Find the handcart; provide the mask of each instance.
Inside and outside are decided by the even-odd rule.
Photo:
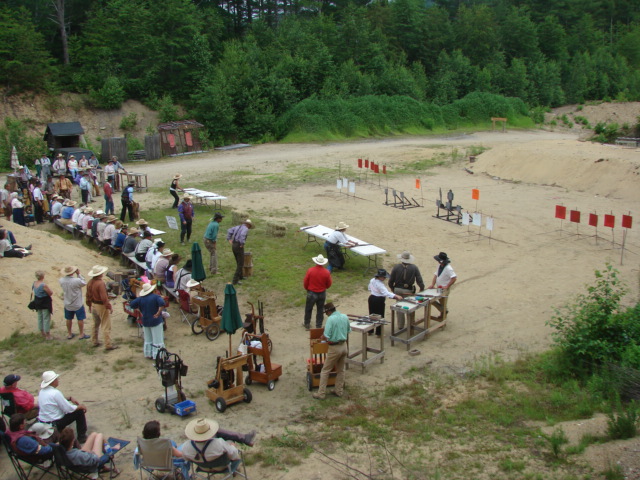
[[[200,291],[197,296],[192,298],[192,303],[199,307],[199,317],[195,319],[191,325],[192,332],[197,335],[204,332],[207,338],[211,341],[217,339],[220,333],[220,326],[222,307],[218,306],[216,302],[216,296],[215,292],[209,291]]]
[[[229,358],[217,357],[216,376],[207,383],[207,389],[206,394],[209,399],[214,402],[217,410],[222,413],[226,410],[227,406],[243,401],[249,404],[252,399],[252,395],[249,389],[244,387],[243,378],[243,366],[247,365],[249,360],[249,355],[237,355]]]
[[[246,314],[244,323],[243,324],[243,335],[245,334],[258,335],[258,329],[260,334],[264,334],[266,332],[264,324],[264,303],[258,300],[258,315],[255,315],[255,311],[253,303],[247,302],[251,307],[252,310],[250,314]],[[271,354],[273,347],[272,342],[267,332],[268,349]]]
[[[247,349],[249,354],[248,369],[248,374],[244,382],[249,386],[254,382],[265,384],[270,392],[275,388],[275,382],[282,374],[282,366],[271,362],[269,346],[270,342],[269,337],[267,333],[262,333],[261,335],[247,334],[243,338],[243,343],[247,343]],[[262,358],[262,363],[258,363],[260,358]]]
[[[168,410],[172,413],[181,416],[185,416],[196,411],[196,403],[187,399],[182,389],[181,381],[181,377],[187,375],[188,368],[177,354],[170,353],[165,348],[161,348],[156,355],[155,363],[155,367],[161,379],[165,392],[163,396],[157,398],[155,402],[155,407],[158,412],[163,413]]]
[[[320,383],[320,374],[326,360],[329,345],[325,342],[322,342],[320,338],[324,332],[324,328],[318,328],[314,329],[310,329],[310,358],[307,359],[307,387],[310,392],[314,387],[318,387]],[[334,368],[329,374],[327,386],[334,386],[337,373],[336,373]]]

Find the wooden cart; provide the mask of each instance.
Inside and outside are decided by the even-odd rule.
[[[226,410],[227,406],[243,401],[247,403],[251,403],[252,397],[250,390],[244,387],[243,378],[243,366],[248,365],[249,355],[238,355],[228,358],[218,357],[216,373],[216,377],[208,381],[206,394],[208,398],[214,402],[217,410],[222,413]]]
[[[320,383],[320,374],[326,360],[329,345],[325,342],[321,342],[320,337],[322,336],[324,329],[320,328],[315,329],[310,329],[310,357],[307,361],[307,387],[310,392],[314,387],[318,387]],[[327,386],[334,386],[336,375],[335,368],[329,373],[329,376]]]
[[[282,374],[282,366],[271,362],[270,355],[270,342],[268,333],[262,333],[261,335],[249,334],[245,334],[245,339],[250,342],[256,340],[261,342],[261,348],[248,346],[249,360],[248,364],[249,372],[245,379],[245,383],[250,386],[252,382],[262,383],[267,385],[269,392],[275,388],[275,382]],[[262,357],[262,364],[259,364],[259,357]]]
[[[220,333],[220,326],[221,316],[219,315],[215,292],[209,291],[202,291],[190,301],[195,305],[199,307],[199,316],[191,325],[192,332],[197,335],[204,332],[207,338],[211,341],[217,339]]]

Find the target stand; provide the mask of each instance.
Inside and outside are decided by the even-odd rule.
[[[394,189],[391,190],[392,201],[389,201],[389,189],[385,187],[384,191],[385,195],[385,201],[384,205],[389,206],[403,210],[411,208],[422,207],[419,202],[414,199],[413,197],[409,199],[409,198],[405,196],[404,192],[398,192]]]

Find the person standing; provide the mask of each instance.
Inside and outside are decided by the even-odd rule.
[[[86,302],[90,313],[92,313],[94,324],[92,335],[93,346],[98,348],[101,344],[99,341],[99,329],[102,328],[106,351],[116,350],[118,346],[112,344],[111,335],[111,315],[113,312],[113,308],[109,300],[107,293],[106,285],[103,279],[103,275],[108,271],[108,267],[104,266],[96,265],[87,273],[91,279],[87,285]]]
[[[344,371],[345,363],[348,353],[348,348],[346,342],[351,329],[348,317],[337,310],[333,303],[330,302],[324,305],[324,311],[328,316],[324,332],[320,338],[328,343],[328,351],[324,365],[321,371],[318,392],[313,394],[313,398],[321,400],[325,398],[327,384],[330,372],[335,368],[336,373],[334,394],[339,397],[344,396],[344,391],[345,375]]]
[[[74,155],[70,155],[67,164],[67,168],[73,180],[74,179],[75,179],[78,174],[78,163]]]
[[[385,316],[386,298],[392,298],[400,301],[402,297],[389,291],[384,283],[385,279],[389,278],[388,272],[384,269],[378,269],[377,273],[370,281],[368,287],[370,294],[368,298],[368,303],[369,315],[374,314],[380,315],[383,319]],[[375,330],[376,335],[381,335],[381,326],[377,326]],[[370,336],[373,332],[369,332]]]
[[[126,188],[123,189],[121,197],[122,210],[120,216],[120,220],[124,222],[126,216],[127,210],[129,214],[129,221],[132,222],[134,221],[133,205],[134,199],[134,188],[135,182],[131,181]]]
[[[357,245],[357,243],[349,240],[345,233],[346,229],[350,226],[343,222],[339,222],[336,226],[334,232],[328,235],[324,245],[329,263],[328,269],[331,273],[334,268],[343,269],[345,261],[342,249],[343,247],[350,248]]]
[[[219,230],[219,225],[224,217],[220,212],[216,212],[213,218],[208,225],[204,235],[204,244],[210,254],[210,258],[209,269],[211,274],[218,274],[217,243],[217,238]]]
[[[90,192],[91,186],[90,177],[90,173],[87,171],[83,171],[79,186],[81,194],[82,203],[87,204],[89,203]]]
[[[128,173],[126,169],[124,167],[119,161],[117,157],[118,156],[113,156],[112,159],[112,163],[114,171],[115,178],[115,182],[116,183],[112,184],[116,191],[119,190],[120,186],[120,178],[119,171],[121,170],[126,174]]]
[[[139,293],[138,297],[131,301],[130,306],[141,311],[142,317],[142,321],[144,337],[144,344],[143,351],[145,358],[151,359],[155,359],[159,350],[164,347],[163,317],[162,313],[166,306],[164,299],[159,295],[152,293],[157,286],[145,283]]]
[[[45,340],[52,340],[53,338],[50,333],[50,329],[52,308],[52,298],[53,292],[46,284],[44,280],[45,272],[41,270],[35,271],[36,280],[32,286],[32,289],[37,306],[36,310],[37,314],[38,329]]]
[[[10,195],[10,203],[12,211],[13,222],[26,227],[24,209],[24,205],[18,197],[18,192],[12,192]]]
[[[45,199],[41,187],[41,182],[38,178],[35,183],[35,187],[32,194],[33,198],[34,212],[34,216],[37,224],[41,224],[44,223],[44,209]]]
[[[448,312],[446,306],[452,285],[457,281],[457,276],[450,264],[451,261],[445,252],[441,252],[433,258],[440,264],[434,275],[431,285],[429,287],[430,289],[435,287],[441,290],[441,298],[433,302],[432,304],[440,313],[440,317],[431,317],[434,319],[445,319]]]
[[[112,187],[115,187],[115,179],[116,177],[115,172],[116,172],[113,160],[109,160],[107,164],[104,168],[104,173],[106,177],[106,181],[110,183]]]
[[[323,318],[323,311],[326,298],[326,290],[332,286],[332,278],[330,272],[324,267],[329,261],[321,254],[311,259],[316,265],[308,269],[303,281],[303,285],[307,293],[306,299],[304,321],[303,325],[306,330],[310,329],[311,318],[314,306],[316,306],[316,328],[322,328]]]
[[[388,285],[393,292],[403,297],[414,294],[416,291],[415,284],[417,284],[421,292],[425,287],[419,268],[415,264],[415,258],[410,252],[406,251],[396,256],[401,262],[394,266],[389,277]],[[402,312],[397,312],[398,328],[401,329],[405,327],[405,314]],[[415,313],[409,315],[414,317]]]
[[[73,188],[71,181],[63,174],[59,174],[59,180],[56,182],[55,187],[56,192],[61,196],[66,199],[71,199]]]
[[[181,231],[180,236],[181,244],[185,246],[185,236],[188,243],[192,232],[192,224],[195,213],[191,199],[190,195],[185,195],[181,203],[178,207],[178,212],[180,217],[181,223]]]
[[[9,185],[5,183],[3,187],[0,191],[0,208],[2,208],[5,217],[7,221],[11,220],[12,213],[10,192],[8,191]]]
[[[247,238],[249,229],[252,229],[254,226],[250,219],[246,219],[243,223],[229,229],[226,236],[226,240],[232,245],[232,249],[236,262],[236,268],[232,281],[233,285],[241,284],[244,262],[244,248]]]
[[[174,209],[178,208],[179,201],[179,197],[177,193],[177,191],[183,191],[179,186],[178,182],[179,180],[182,176],[181,174],[175,174],[169,188],[169,193],[173,196],[174,200],[172,207]]]
[[[103,194],[105,201],[105,210],[104,210],[107,215],[114,215],[113,190],[112,185],[109,181],[105,181],[103,185]]]
[[[66,323],[68,334],[67,339],[72,339],[76,336],[72,331],[73,318],[76,317],[78,323],[80,335],[79,340],[91,338],[84,333],[84,322],[86,315],[82,297],[82,288],[88,285],[77,266],[66,266],[60,272],[64,276],[58,280],[63,290],[64,296],[63,300]]]
[[[48,157],[46,153],[43,153],[40,159],[41,170],[41,174],[40,177],[43,183],[46,183],[47,179],[51,173],[51,161],[49,157]]]
[[[54,175],[63,176],[67,175],[66,174],[67,169],[63,154],[59,153],[57,157],[52,166]]]

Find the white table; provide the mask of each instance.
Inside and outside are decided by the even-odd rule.
[[[212,192],[205,191],[193,188],[184,188],[183,191],[188,194],[196,198],[200,204],[207,205],[209,200],[213,202],[214,208],[221,209],[222,207],[221,205],[223,200],[227,200],[227,197],[222,196],[216,193]]]
[[[378,255],[385,254],[386,250],[361,240],[355,237],[346,234],[347,239],[358,244],[357,246],[349,248],[344,247],[344,254],[348,259],[348,252],[353,252],[357,254],[368,258],[368,265],[364,273],[365,273],[371,269],[378,269]],[[329,234],[335,230],[322,225],[301,227],[300,230],[308,234],[306,246],[310,243],[315,243],[323,247],[324,243]],[[322,245],[317,239],[323,239]]]
[[[356,365],[362,367],[362,373],[364,373],[366,366],[378,360],[383,364],[385,355],[384,346],[384,323],[372,323],[367,315],[361,318],[367,321],[362,322],[358,321],[357,315],[349,315],[350,320],[350,325],[352,332],[360,332],[362,337],[360,350],[349,352],[345,363],[348,370],[350,364]],[[369,332],[373,331],[377,327],[381,328],[379,341],[380,343],[379,349],[368,345]],[[373,354],[372,357],[368,355]]]

